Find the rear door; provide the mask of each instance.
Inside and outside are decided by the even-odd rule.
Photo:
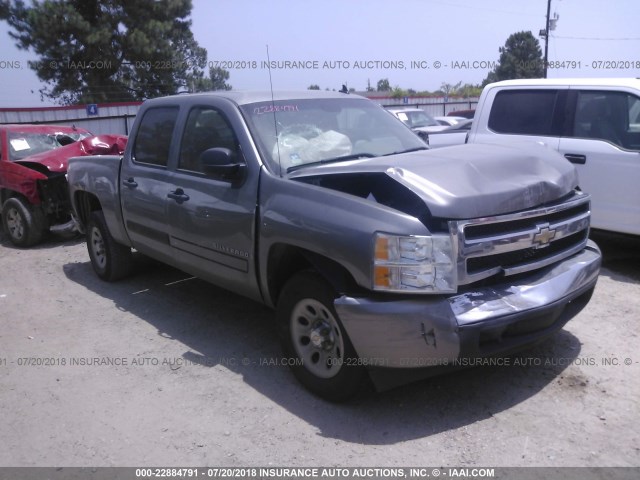
[[[488,106],[492,109],[489,113],[483,110],[476,113],[474,120],[476,124],[472,129],[469,139],[470,143],[508,143],[526,141],[532,141],[543,143],[551,148],[557,150],[565,119],[565,110],[566,98],[568,89],[556,86],[542,87],[514,87],[494,88],[488,92],[483,105],[485,110]]]
[[[172,141],[175,134],[179,110],[178,106],[160,106],[147,109],[143,114],[140,125],[135,135],[130,160],[125,157],[120,177],[121,200],[124,221],[132,245],[138,250],[166,263],[172,264],[172,253],[169,238],[169,227],[167,219],[167,196],[171,174],[168,168],[171,157],[176,155],[173,150],[178,142]]]
[[[613,88],[582,89],[576,87],[570,92],[569,103],[574,114],[572,122],[566,136],[560,139],[559,151],[577,167],[581,188],[592,195],[592,227],[612,231],[640,235],[640,98],[635,93]]]

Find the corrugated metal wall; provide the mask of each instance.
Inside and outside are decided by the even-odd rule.
[[[121,104],[98,104],[96,110],[98,115],[89,115],[87,105],[66,107],[26,108],[0,108],[0,124],[16,123],[21,124],[48,124],[73,125],[84,128],[97,135],[102,134],[119,134],[128,135],[140,105],[140,103],[125,103]]]

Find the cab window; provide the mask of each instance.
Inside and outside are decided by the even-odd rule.
[[[640,98],[624,92],[604,91],[582,91],[578,93],[573,131],[573,137],[599,139],[611,143],[624,149],[635,150],[640,150]]]
[[[177,118],[179,109],[176,107],[160,107],[147,110],[142,118],[140,126],[138,130],[133,151],[133,161],[137,163],[142,163],[165,167],[168,163],[171,141]]]
[[[196,172],[203,172],[199,160],[202,153],[206,150],[213,148],[228,148],[233,154],[238,153],[238,144],[234,132],[221,112],[211,107],[195,107],[189,114],[184,132],[182,137],[178,169]]]
[[[497,93],[492,106],[488,124],[490,129],[498,133],[511,134],[553,136],[557,134],[553,127],[553,117],[558,95],[558,90],[546,89],[542,90],[504,90]]]

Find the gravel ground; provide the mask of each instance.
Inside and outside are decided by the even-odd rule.
[[[4,444],[0,452],[0,466],[419,466],[640,466],[640,341],[640,241],[597,236],[605,256],[605,264],[591,304],[548,342],[511,360],[509,366],[479,367],[423,381],[380,394],[371,393],[344,405],[327,404],[301,388],[282,361],[271,310],[151,261],[137,258],[136,275],[115,284],[103,283],[93,274],[83,240],[53,240],[30,250],[14,249],[5,237],[0,238],[0,426]]]

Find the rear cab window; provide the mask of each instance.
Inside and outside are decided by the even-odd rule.
[[[497,93],[492,106],[488,123],[490,129],[497,133],[508,134],[551,136],[560,136],[559,122],[554,121],[554,112],[559,108],[559,91],[554,89],[519,89],[517,90],[502,90]]]
[[[146,164],[163,167],[167,167],[171,142],[179,111],[179,107],[156,107],[149,109],[145,112],[140,124],[135,140],[132,153],[132,160],[136,163]]]

